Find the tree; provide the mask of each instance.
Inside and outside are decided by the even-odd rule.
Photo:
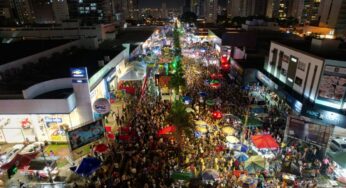
[[[179,87],[181,86],[185,86],[184,72],[183,71],[181,60],[179,56],[176,56],[176,57],[172,63],[171,64],[172,70],[173,68],[174,73],[171,77],[171,79],[169,83],[171,89],[172,87],[176,92],[177,94],[179,91]]]
[[[185,135],[192,139],[193,138],[194,128],[194,123],[193,123],[191,115],[187,112],[186,113],[186,108],[182,101],[180,100],[176,100],[172,105],[169,114],[167,118],[168,122],[175,126],[176,128],[175,136],[181,148],[182,147],[183,147],[184,140],[184,136],[182,135]]]
[[[184,12],[181,17],[181,21],[189,23],[195,23],[197,19],[197,15],[194,13],[190,11],[186,11],[188,12]]]

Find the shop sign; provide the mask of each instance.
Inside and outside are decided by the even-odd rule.
[[[79,68],[71,68],[70,70],[72,79],[73,78],[87,78],[87,72],[86,67],[83,67]]]
[[[93,103],[93,107],[94,111],[100,114],[104,114],[109,113],[110,109],[110,104],[108,100],[104,98],[100,98],[98,99]]]
[[[55,118],[45,117],[45,122],[48,123],[62,123],[62,118]]]
[[[278,89],[278,85],[275,83],[269,78],[260,71],[257,71],[257,76],[256,74],[257,79],[258,79],[263,83],[272,89]]]

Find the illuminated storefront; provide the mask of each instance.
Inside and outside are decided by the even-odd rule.
[[[15,143],[24,142],[25,140],[34,141],[43,141],[66,142],[65,131],[71,128],[70,116],[67,114],[38,114],[32,115],[27,114],[23,115],[0,115],[0,125],[1,129],[0,134],[0,142]]]

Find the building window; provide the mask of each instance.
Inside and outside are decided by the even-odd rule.
[[[302,84],[302,79],[298,77],[296,77],[295,80],[295,84],[297,84],[299,86],[303,85]]]
[[[281,69],[281,73],[284,77],[285,76],[287,75],[287,71],[285,69]]]
[[[283,62],[288,63],[288,59],[289,59],[287,55],[283,55],[282,60]]]
[[[302,71],[305,71],[306,64],[300,61],[299,62],[297,68]]]

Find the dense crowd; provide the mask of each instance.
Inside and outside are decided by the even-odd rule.
[[[218,66],[205,66],[192,60],[183,61],[185,70],[193,70],[197,73],[190,72],[185,77],[188,86],[182,95],[192,97],[192,103],[187,105],[193,109],[192,119],[196,121],[200,120],[207,122],[206,131],[195,137],[189,137],[185,135],[180,135],[185,138],[179,141],[172,135],[157,135],[158,131],[168,125],[167,118],[171,107],[171,101],[161,101],[159,97],[144,95],[143,97],[137,92],[134,96],[126,98],[122,116],[113,111],[114,118],[119,128],[115,142],[109,143],[110,152],[102,157],[104,168],[100,168],[91,179],[89,186],[132,188],[138,187],[151,188],[179,187],[186,185],[198,187],[202,185],[208,187],[242,187],[244,182],[235,172],[245,173],[252,181],[248,185],[255,185],[255,187],[285,187],[289,185],[296,187],[316,187],[318,182],[313,178],[322,174],[326,174],[329,168],[329,161],[323,158],[318,148],[295,142],[283,143],[284,133],[285,117],[289,111],[286,105],[282,110],[283,103],[278,99],[272,99],[277,102],[274,104],[267,100],[265,106],[268,116],[262,119],[264,125],[260,127],[245,127],[241,124],[235,123],[235,117],[242,119],[251,114],[251,105],[255,103],[256,97],[254,97],[251,90],[245,90],[225,74],[219,79],[221,87],[213,88],[204,82],[214,73],[219,74]],[[258,134],[271,134],[277,141],[281,147],[275,151],[275,157],[267,161],[269,165],[265,169],[248,172],[243,161],[237,160],[236,151],[228,147],[227,140],[227,134],[222,131],[222,127],[232,127],[235,131],[234,135],[243,143],[249,145],[251,136]],[[173,173],[184,172],[192,174],[193,178],[188,181],[177,181],[172,178]],[[297,178],[291,181],[283,180],[282,172],[298,174]],[[209,169],[215,171],[218,175],[217,179],[203,177],[204,172]],[[218,119],[212,117],[212,112],[217,110],[224,114],[233,115]],[[208,105],[205,100],[213,100],[216,104]],[[205,48],[205,44],[201,44],[207,55],[210,48]],[[124,133],[130,137],[127,139],[120,139]],[[140,84],[134,84],[136,90],[140,90]],[[251,150],[246,153],[251,156],[256,154]],[[270,94],[269,90],[261,88],[264,92]],[[205,92],[207,96],[200,96],[201,92]],[[193,47],[198,49],[198,44]],[[254,92],[259,88],[254,87]]]

